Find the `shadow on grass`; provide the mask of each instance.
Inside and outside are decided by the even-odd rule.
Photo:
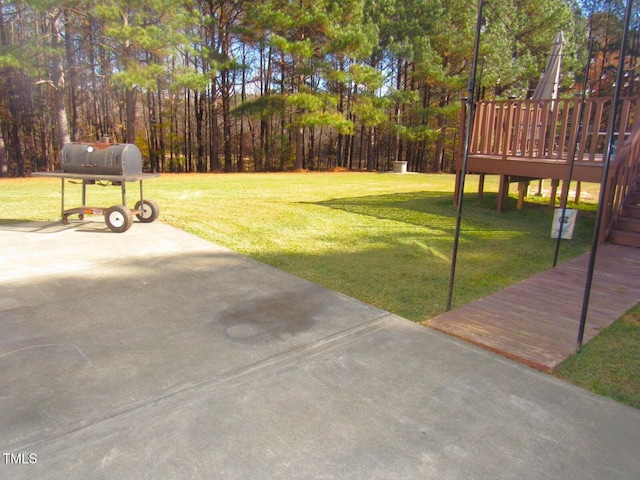
[[[345,245],[343,232],[322,236],[323,244],[332,246],[321,251],[274,251],[261,253],[258,258],[265,262],[415,321],[425,320],[443,312],[446,308],[457,209],[452,203],[452,195],[439,192],[415,192],[334,199],[311,204],[353,214],[354,236],[349,238],[350,245]],[[474,193],[465,196],[454,296],[454,306],[470,302],[552,267],[555,242],[550,236],[552,208],[533,204],[520,211],[515,210],[515,198],[512,208],[501,214],[495,212],[496,195],[486,194],[482,204],[478,204]],[[592,216],[584,214],[579,220],[573,242],[563,244],[561,259],[573,258],[587,250],[591,238]],[[359,221],[356,216],[366,217]]]
[[[318,205],[341,210],[351,213],[415,225],[441,231],[452,236],[455,232],[455,223],[457,215],[457,207],[453,205],[453,195],[440,192],[413,192],[405,193],[338,199],[315,203]],[[495,209],[497,198],[497,193],[485,193],[482,203],[478,203],[476,194],[465,194],[462,213],[462,234],[475,238],[484,238],[488,234],[491,239],[506,237],[511,238],[523,235],[532,235],[536,238],[549,238],[554,208],[534,202],[526,203],[524,210],[516,210],[517,199],[510,197],[506,200],[505,213],[497,213]],[[580,239],[591,239],[595,212],[588,206],[581,214],[577,232]]]

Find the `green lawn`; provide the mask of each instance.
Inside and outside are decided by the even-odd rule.
[[[161,219],[175,226],[262,261],[415,321],[421,321],[445,311],[456,213],[452,195],[454,180],[452,175],[402,175],[367,173],[281,173],[277,174],[192,175],[167,175],[145,182],[145,197],[157,200],[161,209]],[[549,207],[531,203],[522,212],[515,209],[515,189],[504,214],[495,213],[497,182],[488,179],[483,204],[478,206],[474,192],[465,199],[462,235],[459,248],[453,306],[464,304],[491,293],[552,266],[555,241],[550,238],[552,212]],[[59,180],[55,179],[3,179],[0,184],[0,221],[31,220],[54,220],[59,217]],[[561,260],[576,256],[590,247],[594,210],[585,204],[573,241],[563,241]],[[119,202],[119,188],[93,186],[88,188],[90,202],[106,206]],[[79,201],[79,187],[67,186],[67,206]],[[477,188],[477,179],[469,176],[466,186],[471,193]],[[135,198],[135,184],[130,184],[131,199]],[[543,201],[531,196],[531,202]]]
[[[445,311],[456,209],[453,205],[453,175],[405,175],[345,173],[341,174],[294,174],[194,176],[186,186],[181,176],[164,177],[157,185],[165,188],[153,193],[164,209],[163,219],[174,225],[272,265],[416,321],[424,320]],[[454,305],[465,303],[551,267],[555,242],[550,239],[551,213],[547,207],[533,206],[522,212],[516,212],[514,198],[507,213],[498,216],[495,211],[496,194],[486,194],[483,205],[478,206],[474,194],[467,198],[459,257]],[[576,240],[563,244],[563,258],[573,257],[587,250],[591,240],[593,213],[588,211],[581,218]],[[467,185],[471,191],[476,184],[471,178]]]
[[[446,306],[456,212],[453,202],[454,177],[450,175],[346,173],[307,173],[168,175],[145,182],[145,197],[158,201],[163,221],[241,253],[415,321],[423,321],[445,311]],[[552,211],[544,197],[529,196],[523,211],[517,211],[515,185],[504,214],[495,213],[497,178],[487,178],[483,203],[478,205],[476,197],[477,178],[468,176],[453,302],[454,307],[487,295],[552,266],[556,240],[550,238]],[[60,181],[55,178],[0,179],[0,223],[30,220],[56,220],[59,216]],[[598,186],[583,185],[583,197],[573,240],[562,242],[560,262],[590,250]],[[105,207],[119,202],[120,188],[89,186],[89,203]],[[80,187],[67,186],[68,207],[79,201]],[[135,184],[130,184],[131,200],[138,193]]]
[[[568,359],[556,369],[556,375],[584,388],[640,409],[640,304],[613,324],[600,332],[595,338],[585,345],[580,354],[576,354]]]

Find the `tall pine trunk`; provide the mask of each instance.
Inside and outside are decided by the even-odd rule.
[[[53,58],[53,82],[55,89],[54,95],[57,124],[60,146],[63,146],[71,141],[68,125],[68,119],[65,101],[65,74],[62,54],[56,53]],[[62,11],[58,9],[52,17],[51,23],[52,45],[54,51],[58,52],[63,42],[61,27],[63,15]],[[51,170],[51,165],[47,165],[47,169]]]
[[[16,85],[20,83],[15,81],[15,70],[11,67],[7,67],[2,69],[1,73],[7,88],[6,92],[9,104],[9,117],[5,120],[9,134],[10,152],[13,156],[17,171],[17,175],[21,177],[25,176],[25,171],[24,160],[21,141],[19,133],[18,119],[19,115],[19,99],[16,90]],[[0,41],[3,47],[10,47],[6,30],[3,2],[0,0]]]

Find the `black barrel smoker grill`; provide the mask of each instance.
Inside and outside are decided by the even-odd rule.
[[[157,178],[159,174],[142,173],[142,156],[139,149],[134,144],[115,144],[102,141],[94,143],[75,142],[64,145],[60,157],[61,171],[33,173],[33,176],[53,177],[61,179],[61,211],[63,224],[69,224],[69,216],[77,214],[81,220],[87,215],[104,215],[106,224],[111,231],[118,233],[126,232],[132,226],[134,214],[142,224],[155,221],[159,214],[159,206],[155,201],[143,198],[143,180]],[[121,186],[122,204],[109,207],[93,207],[87,205],[86,186],[96,184]],[[82,206],[65,210],[65,183],[68,180],[82,181]],[[140,197],[132,210],[127,207],[126,192],[126,182],[139,181]]]

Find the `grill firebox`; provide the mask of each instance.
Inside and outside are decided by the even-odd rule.
[[[74,142],[65,144],[61,152],[60,161],[63,173],[70,173],[96,175],[118,175],[123,176],[142,174],[142,154],[135,144],[114,144],[102,142],[88,143]]]

